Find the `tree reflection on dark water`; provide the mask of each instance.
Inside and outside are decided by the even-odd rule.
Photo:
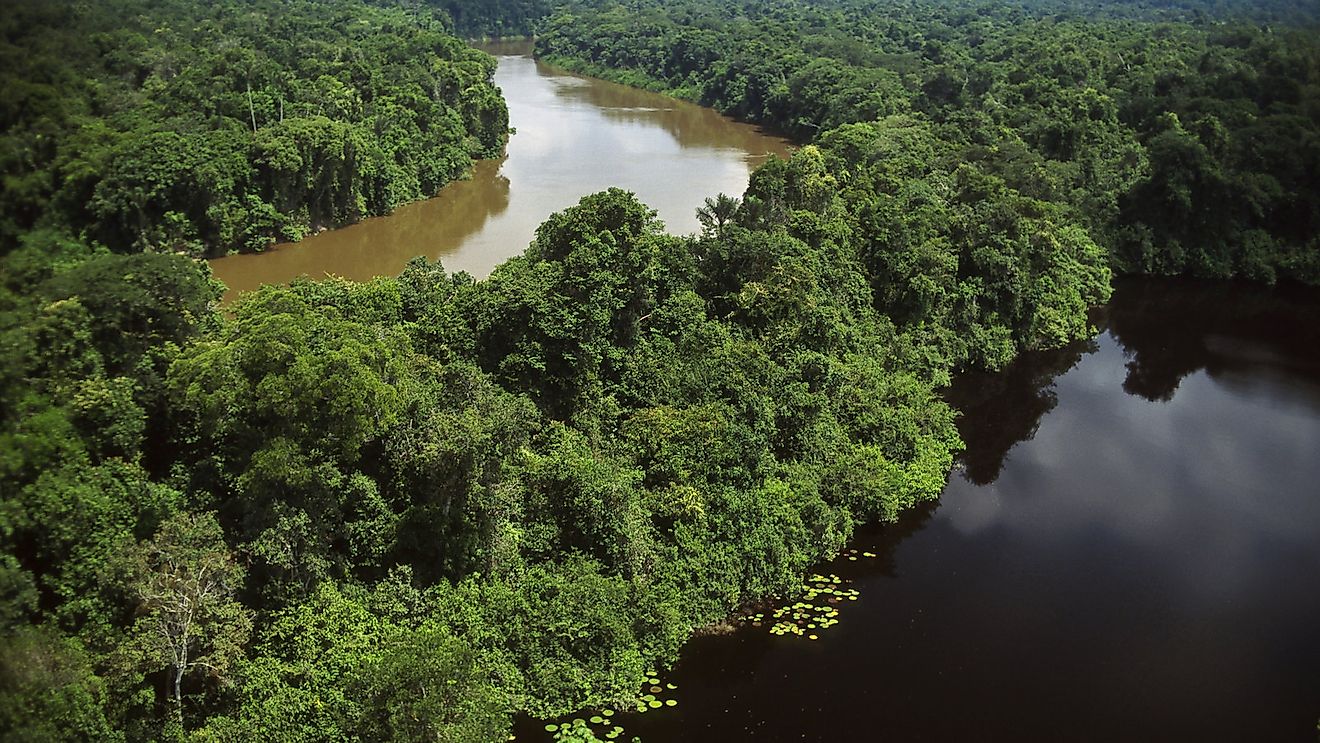
[[[1122,387],[1127,393],[1154,402],[1169,402],[1186,376],[1203,369],[1218,382],[1231,386],[1249,386],[1274,377],[1285,376],[1312,392],[1304,398],[1320,407],[1320,293],[1294,285],[1272,288],[1234,282],[1128,278],[1117,280],[1112,302],[1092,317],[1101,332],[1108,331],[1122,347],[1128,360]],[[1098,348],[1094,338],[1051,351],[1024,353],[1001,372],[967,372],[957,376],[944,398],[961,413],[957,425],[967,448],[958,458],[965,477],[975,485],[989,485],[997,480],[1012,447],[1035,436],[1042,418],[1057,405],[1054,381]]]
[[[1123,390],[1157,403],[1170,401],[1185,376],[1204,368],[1212,378],[1231,384],[1249,368],[1260,374],[1261,368],[1311,381],[1320,367],[1320,299],[1315,291],[1290,285],[1273,289],[1233,282],[1199,282],[1149,279],[1118,281],[1111,306],[1108,328],[1130,358]]]
[[[1082,356],[1096,349],[1094,340],[1074,342],[1061,349],[1023,354],[1001,372],[968,372],[957,376],[944,398],[961,413],[956,424],[967,448],[958,456],[964,476],[975,485],[987,485],[997,480],[1011,447],[1034,437],[1042,417],[1056,407],[1057,399],[1054,389],[1055,378],[1075,366]]]

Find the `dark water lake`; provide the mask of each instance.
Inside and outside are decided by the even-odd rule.
[[[876,555],[819,567],[847,579],[859,598],[839,605],[839,622],[812,641],[742,624],[732,635],[697,637],[665,680],[675,682],[677,707],[618,716],[627,733],[647,741],[1315,741],[1320,708],[1320,292],[1138,279],[1118,282],[1112,303],[1097,315],[1098,337],[1057,352],[1028,355],[1003,373],[962,376],[947,396],[966,413],[959,426],[968,446],[940,501],[892,526],[862,532],[853,547]]]
[[[533,61],[527,41],[484,45],[499,61],[495,81],[507,99],[513,129],[504,159],[478,162],[470,180],[451,182],[435,198],[400,207],[392,215],[370,219],[259,253],[228,256],[210,261],[214,274],[231,289],[225,301],[265,283],[284,283],[304,274],[313,278],[335,275],[357,280],[400,273],[409,259],[419,255],[442,259],[445,268],[483,278],[499,263],[524,251],[538,226],[553,213],[573,205],[583,196],[615,186],[629,190],[657,212],[671,233],[683,234],[699,230],[694,210],[719,191],[741,196],[752,171],[772,155],[788,156],[788,141],[696,105],[607,82],[575,75]]]

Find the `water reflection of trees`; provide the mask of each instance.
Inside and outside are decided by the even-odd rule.
[[[1261,367],[1267,367],[1312,393],[1308,396],[1320,410],[1320,291],[1296,287],[1269,288],[1235,283],[1136,278],[1117,281],[1112,301],[1102,314],[1103,324],[1123,348],[1128,360],[1123,390],[1151,401],[1170,401],[1185,377],[1201,369],[1224,384],[1262,378]],[[946,400],[962,412],[957,426],[968,448],[960,457],[967,479],[978,486],[995,482],[1013,445],[1033,438],[1043,417],[1057,405],[1053,381],[1097,347],[1092,340],[1053,351],[1025,354],[1000,373],[962,373],[946,393]]]
[[[1151,401],[1170,401],[1185,377],[1204,368],[1211,377],[1230,382],[1248,370],[1267,367],[1315,389],[1320,383],[1320,291],[1295,287],[1267,288],[1236,283],[1149,279],[1118,281],[1109,311],[1109,329],[1129,359],[1123,390]],[[1314,397],[1320,405],[1320,388]]]
[[[967,447],[960,457],[967,479],[977,485],[987,485],[997,480],[1009,451],[1018,443],[1033,438],[1043,416],[1057,406],[1054,379],[1078,363],[1082,356],[1095,350],[1096,343],[1092,340],[1073,343],[1061,349],[1023,354],[1000,373],[970,372],[959,375],[945,395],[945,399],[962,413],[957,423],[959,431]]]
[[[448,256],[484,229],[488,221],[507,211],[510,201],[510,182],[500,171],[505,158],[477,162],[471,179],[449,182],[436,198],[404,205],[390,215],[369,219],[339,229],[326,231],[295,244],[286,244],[261,254],[235,255],[210,261],[214,274],[230,288],[224,301],[236,300],[238,292],[252,290],[265,283],[284,283],[301,276],[320,278],[331,274],[361,281],[379,275],[398,275],[410,259],[421,254],[433,259]]]
[[[713,110],[684,101],[669,98],[656,93],[605,81],[575,77],[577,83],[555,85],[555,94],[561,98],[588,103],[609,120],[658,126],[670,134],[683,148],[733,148],[754,153],[774,153],[787,157],[788,142],[769,135],[750,125],[732,121]],[[561,78],[569,74],[538,62],[538,72],[543,75]]]

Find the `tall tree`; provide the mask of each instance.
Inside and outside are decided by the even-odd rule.
[[[135,592],[143,613],[135,627],[147,668],[167,670],[168,694],[176,723],[183,725],[182,682],[190,673],[200,670],[213,677],[221,678],[240,655],[251,630],[252,614],[234,597],[245,573],[225,543],[215,515],[182,512],[163,523],[154,538],[141,545],[134,559],[136,569]]]

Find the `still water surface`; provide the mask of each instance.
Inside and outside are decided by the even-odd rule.
[[[471,180],[449,183],[436,198],[404,206],[391,214],[273,248],[265,253],[228,256],[210,261],[214,274],[231,289],[225,300],[265,283],[284,283],[303,274],[315,278],[336,275],[358,280],[400,273],[407,261],[418,255],[441,259],[448,271],[464,270],[481,279],[506,258],[523,253],[538,226],[551,214],[576,203],[583,196],[615,186],[635,192],[644,203],[657,210],[670,232],[681,234],[700,229],[694,213],[704,198],[722,192],[741,196],[751,171],[772,155],[788,156],[788,142],[702,107],[611,83],[573,75],[532,60],[525,41],[484,46],[499,62],[495,80],[507,100],[513,129],[504,159],[478,162]]]
[[[856,546],[879,556],[820,567],[853,580],[860,598],[840,605],[840,622],[813,642],[744,625],[732,635],[697,638],[671,674],[679,706],[620,718],[628,733],[647,741],[1313,741],[1320,712],[1320,294],[1222,285],[1132,280],[1120,283],[1096,339],[1053,353],[1029,355],[1003,373],[964,376],[948,395],[966,413],[959,427],[969,447],[939,502],[893,526],[860,535]]]

